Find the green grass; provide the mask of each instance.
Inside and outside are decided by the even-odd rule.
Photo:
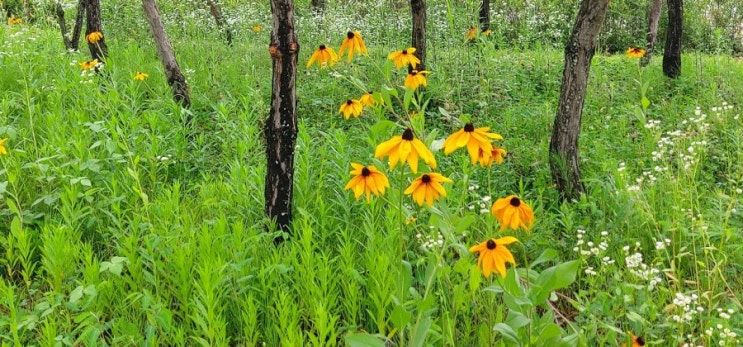
[[[270,60],[266,49],[267,33],[244,32],[231,50],[207,29],[174,28],[174,46],[191,88],[194,107],[184,112],[174,105],[154,48],[144,32],[107,37],[112,54],[100,76],[82,77],[75,61],[87,60],[87,53],[63,53],[58,33],[51,28],[28,26],[1,27],[0,133],[10,153],[0,157],[0,338],[1,345],[153,345],[380,346],[385,340],[394,345],[478,346],[615,345],[628,342],[627,331],[644,336],[649,345],[738,345],[740,338],[720,337],[725,328],[743,335],[741,298],[743,163],[743,122],[738,115],[743,99],[743,62],[729,57],[686,53],[681,78],[669,81],[662,75],[659,56],[644,70],[625,56],[597,55],[592,68],[582,124],[581,163],[588,194],[576,202],[560,203],[549,173],[547,151],[562,75],[562,51],[545,48],[525,51],[497,49],[498,41],[467,45],[456,39],[435,44],[430,61],[423,128],[429,145],[459,129],[467,118],[505,136],[506,162],[489,170],[470,165],[463,149],[447,156],[437,151],[438,171],[454,181],[446,186],[448,195],[430,208],[420,207],[401,193],[416,176],[372,157],[376,145],[401,131],[383,120],[397,120],[388,112],[368,112],[346,121],[337,113],[339,104],[368,90],[402,86],[403,74],[393,72],[389,80],[377,71],[389,52],[407,45],[406,33],[388,34],[380,45],[364,32],[371,55],[350,65],[343,60],[332,69],[304,69],[314,45],[340,42],[342,36],[320,21],[317,32],[301,31],[298,88],[300,128],[295,159],[294,231],[286,243],[276,246],[263,213],[264,145],[261,128],[270,102]],[[531,233],[506,231],[522,242],[511,247],[518,265],[505,277],[483,278],[468,247],[500,235],[494,216],[479,211],[508,194],[518,194],[535,209],[536,221]],[[377,166],[387,174],[392,185],[384,197],[356,201],[346,189],[351,161]],[[131,79],[138,70],[151,74],[144,83]],[[685,297],[693,314],[683,318]],[[185,126],[186,112],[193,113],[195,122]],[[641,100],[644,94],[651,104],[643,111]]]

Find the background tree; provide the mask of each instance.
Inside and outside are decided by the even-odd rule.
[[[581,178],[578,157],[578,144],[581,122],[582,112],[591,62],[595,52],[596,44],[596,38],[599,33],[607,11],[609,0],[582,0],[578,14],[564,54],[565,63],[560,98],[550,143],[550,166],[553,180],[564,199],[575,199],[585,191]]]
[[[293,180],[294,172],[294,153],[298,128],[296,110],[297,103],[296,92],[296,78],[299,47],[295,30],[294,8],[293,0],[271,0],[271,9],[273,20],[269,50],[272,60],[273,73],[272,78],[271,109],[264,128],[266,143],[267,171],[265,181],[265,214],[275,222],[278,229],[287,233],[291,227],[292,215]]]
[[[165,31],[158,8],[154,0],[143,0],[142,4],[148,22],[151,28],[159,56],[165,71],[168,83],[172,90],[174,100],[181,105],[186,108],[190,106],[190,95],[188,87],[175,56],[174,51]]]
[[[211,13],[215,20],[217,27],[220,31],[224,30],[228,46],[232,46],[233,41],[232,32],[229,26],[224,19],[221,8],[216,0],[207,0],[207,4],[209,7]]]
[[[97,32],[103,34],[103,31],[101,21],[101,9],[100,0],[82,0],[85,4],[86,22],[87,26],[86,31],[86,39],[90,33]],[[99,61],[104,61],[108,54],[105,36],[101,36],[95,43],[88,40],[88,47],[91,53],[91,59],[96,59]]]
[[[311,4],[312,10],[316,13],[321,13],[325,10],[327,2],[327,0],[311,0]]]
[[[654,52],[658,32],[659,22],[662,6],[662,0],[653,0],[650,11],[648,17],[648,24],[647,43],[646,52],[644,56],[640,59],[640,66],[647,66],[651,59]]]
[[[72,36],[68,38],[67,33],[67,29],[64,9],[60,1],[55,2],[55,11],[60,27],[60,29],[64,44],[66,49],[71,50],[78,50],[79,46],[80,34],[81,34],[83,19],[85,15],[85,9],[87,5],[84,0],[79,0],[77,14],[72,34]]]
[[[675,78],[679,76],[681,72],[681,40],[683,25],[683,0],[667,0],[668,12],[668,26],[664,53],[663,58],[663,71],[665,75],[671,78]]]
[[[414,54],[420,59],[421,63],[415,68],[420,71],[424,70],[426,65],[426,0],[410,0],[413,27],[412,30],[412,37],[411,44],[416,50]],[[412,66],[409,66],[409,70],[412,70]]]
[[[480,29],[482,33],[489,29],[490,19],[490,0],[482,0],[480,5],[479,14],[479,19]]]

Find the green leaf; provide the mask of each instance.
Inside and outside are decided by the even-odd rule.
[[[647,97],[643,96],[641,100],[641,103],[643,111],[646,111],[649,105],[650,105],[650,101]]]
[[[412,314],[406,310],[402,305],[396,305],[391,314],[390,318],[392,322],[397,329],[401,331],[405,328],[407,324],[412,318]]]
[[[344,339],[347,345],[351,347],[385,347],[385,342],[379,338],[375,336],[365,333],[358,333],[356,334],[352,334],[346,335]]]
[[[506,324],[514,329],[518,329],[527,325],[530,323],[530,319],[523,314],[517,311],[510,310],[506,319],[505,324]]]
[[[548,323],[542,330],[539,335],[536,345],[548,345],[547,343],[551,340],[561,335],[562,331],[557,325],[553,323]]]
[[[478,266],[473,264],[470,268],[469,285],[470,293],[474,293],[479,287],[482,282],[482,275],[479,270]]]
[[[425,341],[425,339],[430,328],[432,321],[430,317],[424,316],[416,325],[416,329],[412,338],[412,345],[416,347],[421,347]]]
[[[537,265],[554,260],[555,259],[559,256],[559,252],[557,250],[550,248],[548,248],[543,251],[539,257],[530,264],[530,268],[532,268],[532,269]]]
[[[523,346],[519,338],[517,333],[508,325],[504,323],[497,323],[493,328],[494,331],[498,332],[502,335],[504,339],[512,343],[512,345]]]
[[[647,122],[646,116],[645,115],[642,109],[635,109],[635,116],[638,121],[644,126]]]

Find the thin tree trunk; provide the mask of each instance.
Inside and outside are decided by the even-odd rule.
[[[271,8],[273,19],[273,25],[269,50],[272,60],[273,71],[270,115],[265,124],[264,133],[266,141],[267,172],[265,182],[265,212],[268,217],[275,222],[278,229],[286,232],[290,230],[292,218],[293,179],[294,171],[294,153],[298,129],[296,109],[297,104],[296,91],[296,80],[299,46],[295,30],[294,7],[293,0],[271,0]]]
[[[64,45],[67,50],[72,49],[72,44],[70,40],[67,36],[67,28],[64,9],[60,2],[55,2],[55,11],[60,28],[61,33]]]
[[[79,0],[78,5],[78,9],[74,27],[71,39],[71,46],[70,48],[76,51],[79,49],[79,45],[80,37],[82,29],[83,20],[85,17],[85,12],[87,5],[87,0]]]
[[[318,14],[324,12],[326,5],[327,1],[325,0],[312,0],[311,3],[312,11]]]
[[[214,18],[217,26],[219,30],[224,30],[225,32],[227,43],[231,47],[233,42],[232,32],[229,26],[224,19],[219,5],[216,0],[207,0],[207,3]]]
[[[572,32],[565,50],[565,61],[559,105],[554,124],[550,145],[550,165],[553,180],[556,184],[562,198],[570,200],[578,198],[585,190],[581,177],[578,158],[578,144],[581,122],[582,112],[591,62],[595,52],[596,40],[602,26],[608,8],[609,0],[583,0]]]
[[[490,0],[482,0],[481,3],[479,13],[479,17],[480,29],[482,33],[489,29],[490,21]]]
[[[683,25],[683,0],[667,0],[668,12],[668,26],[663,61],[663,71],[666,76],[671,78],[675,78],[679,76],[681,72],[681,54],[682,48],[681,41]]]
[[[86,37],[93,32],[98,32],[103,33],[100,14],[101,14],[100,0],[86,0],[86,23],[87,21]],[[91,53],[92,59],[97,59],[102,62],[106,59],[108,51],[104,36],[99,39],[96,43],[92,43],[88,42],[88,46]]]
[[[165,31],[157,6],[154,0],[143,0],[142,5],[149,24],[151,28],[158,53],[166,74],[168,84],[170,85],[173,95],[175,101],[186,108],[190,106],[190,93],[184,77],[176,59],[174,51]]]
[[[426,0],[410,0],[413,23],[412,34],[412,45],[416,50],[414,54],[422,62],[415,68],[420,71],[425,70],[426,62]],[[409,66],[409,71],[413,71],[412,66]]]
[[[653,0],[653,4],[652,4],[648,19],[647,49],[645,54],[640,60],[640,66],[647,66],[652,58],[654,51],[657,38],[659,23],[662,7],[663,0]]]

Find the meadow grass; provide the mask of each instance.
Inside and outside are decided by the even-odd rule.
[[[563,63],[561,51],[550,48],[524,50],[502,49],[496,38],[465,44],[462,31],[441,27],[463,36],[430,45],[428,88],[409,107],[394,102],[394,112],[408,116],[414,109],[426,144],[434,147],[469,120],[505,136],[506,161],[489,169],[471,165],[463,149],[447,156],[437,151],[438,171],[454,181],[445,185],[448,195],[430,207],[419,207],[403,191],[416,175],[374,158],[374,147],[402,130],[391,112],[369,112],[346,121],[338,111],[340,104],[369,90],[397,89],[403,102],[403,75],[384,64],[388,52],[405,47],[408,37],[391,27],[366,35],[370,56],[324,69],[303,67],[317,44],[337,45],[344,35],[328,22],[298,19],[316,29],[301,31],[298,87],[300,130],[297,138],[293,234],[278,246],[263,214],[264,145],[261,126],[269,110],[271,65],[266,46],[268,32],[243,31],[232,49],[222,43],[217,33],[175,15],[174,45],[193,95],[193,108],[184,111],[174,104],[146,30],[107,37],[112,54],[100,74],[81,73],[78,63],[87,60],[87,53],[65,52],[54,28],[23,25],[1,26],[0,135],[9,154],[0,156],[0,217],[0,342],[3,346],[50,345],[151,345],[382,346],[386,345],[501,346],[590,346],[629,343],[629,332],[643,336],[649,345],[738,345],[742,333],[741,297],[743,164],[743,124],[738,111],[743,101],[743,62],[736,58],[687,53],[679,80],[664,78],[658,58],[644,70],[624,55],[596,55],[592,68],[582,125],[581,164],[588,193],[578,201],[561,203],[550,177],[547,148],[557,104]],[[521,242],[510,247],[518,264],[504,277],[482,277],[469,247],[502,234],[518,236]],[[496,199],[516,193],[533,207],[537,220],[530,232],[500,232],[489,208]],[[383,197],[355,200],[347,185],[351,161],[374,165],[387,173],[391,186]],[[144,82],[132,79],[139,70],[151,75]]]

